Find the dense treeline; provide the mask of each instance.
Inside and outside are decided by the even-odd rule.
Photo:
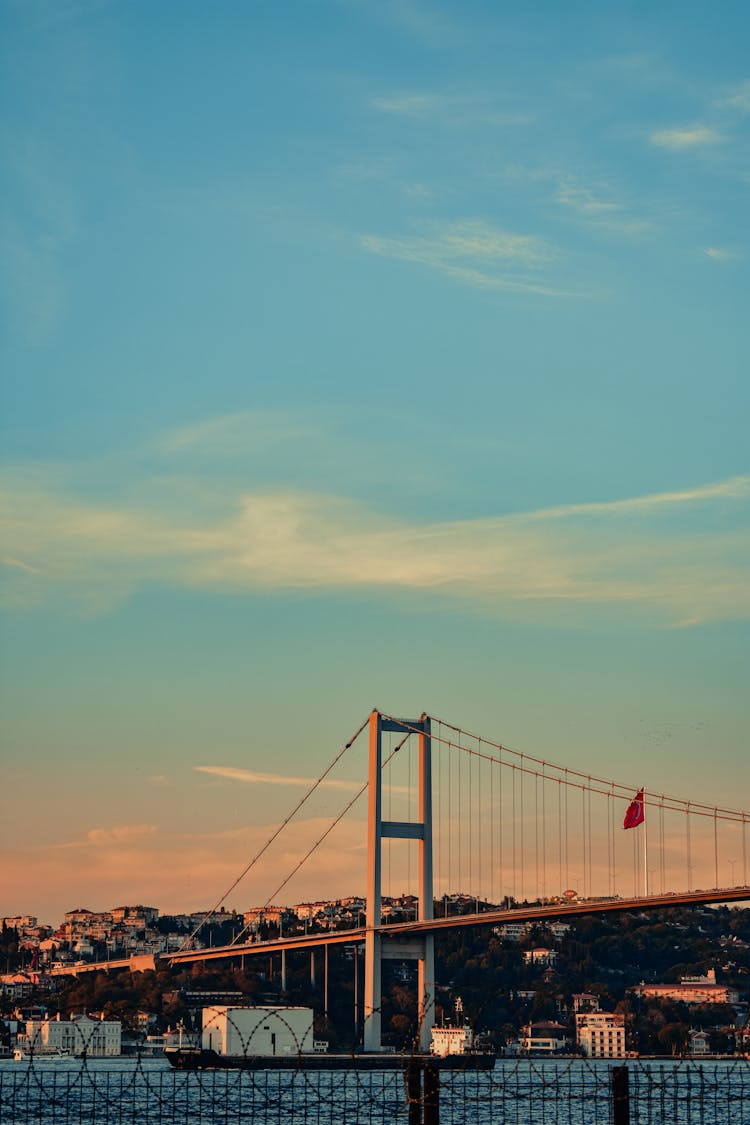
[[[3,919],[0,935],[0,972],[11,973],[20,967],[23,961],[23,953],[21,949],[19,935],[16,928],[8,926]]]

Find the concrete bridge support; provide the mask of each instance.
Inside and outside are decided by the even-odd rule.
[[[426,935],[393,942],[377,931],[382,922],[381,906],[382,840],[391,838],[419,841],[419,920],[432,920],[433,913],[432,800],[430,720],[424,713],[419,720],[393,720],[373,711],[370,721],[367,902],[365,952],[364,1010],[364,1051],[375,1052],[382,1050],[381,1029],[382,977],[381,968],[383,958],[418,959],[418,976],[420,1049],[429,1049],[434,1018],[435,987],[434,982],[434,937]],[[384,732],[419,735],[418,820],[413,822],[383,821],[382,816],[382,736]]]

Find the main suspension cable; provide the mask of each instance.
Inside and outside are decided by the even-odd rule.
[[[309,849],[283,881],[271,894],[261,909],[265,909],[282,890],[349,811],[367,789],[369,782],[365,782],[359,790]],[[403,745],[409,736],[408,732],[398,745],[390,753],[381,768],[389,764],[393,757]]]
[[[366,719],[309,789],[276,829],[227,890],[220,898],[212,909],[203,916],[198,924],[183,942],[178,951],[181,952],[188,948],[200,930],[217,912],[232,891],[236,888],[307,801],[354,743],[370,721],[370,715]]]
[[[449,746],[453,745],[469,756],[482,757],[496,764],[512,765],[502,761],[502,752],[519,760],[513,768],[527,774],[541,776],[541,768],[564,775],[564,784],[571,789],[586,789],[604,796],[615,788],[620,796],[628,799],[637,786],[607,779],[560,765],[515,749],[465,730],[444,720],[432,716],[433,721],[458,735],[458,742],[452,742],[445,736],[433,734],[433,742],[441,740]],[[668,811],[684,813],[688,805],[692,815],[713,819],[715,814],[721,819],[742,824],[748,821],[748,812],[704,803],[654,792],[649,801],[650,805],[661,805]],[[480,750],[461,742],[462,737],[476,741]],[[496,757],[481,749],[482,745],[497,750],[500,756]],[[405,728],[418,733],[418,727],[411,727],[402,720],[395,720]],[[391,715],[383,715],[384,718],[393,719]]]

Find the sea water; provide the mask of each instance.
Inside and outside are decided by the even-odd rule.
[[[0,1124],[5,1125],[147,1125],[164,1122],[170,1125],[234,1125],[240,1123],[287,1125],[309,1122],[319,1125],[388,1125],[410,1121],[410,1105],[402,1071],[234,1071],[230,1070],[174,1071],[163,1059],[118,1059],[15,1062],[0,1060]],[[600,1125],[613,1119],[611,1062],[576,1060],[522,1060],[499,1060],[492,1072],[439,1072],[439,1119],[442,1125],[493,1125],[496,1121],[530,1125]],[[750,1062],[738,1059],[703,1063],[627,1061],[631,1125],[750,1125]],[[421,1120],[421,1112],[412,1107],[412,1120]]]

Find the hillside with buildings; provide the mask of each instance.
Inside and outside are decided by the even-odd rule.
[[[522,923],[445,932],[436,939],[437,1020],[453,1020],[458,1012],[500,1052],[542,1054],[581,1052],[589,1055],[746,1053],[749,1049],[748,1006],[750,999],[750,910],[706,907],[576,917],[542,926]],[[362,958],[348,943],[331,949],[324,975],[322,951],[288,953],[283,983],[277,956],[205,962],[172,969],[163,959],[153,971],[95,972],[63,977],[50,974],[52,968],[139,954],[165,955],[190,943],[195,948],[275,936],[354,928],[363,923],[364,900],[354,895],[342,900],[250,909],[243,914],[221,912],[196,933],[204,914],[161,915],[156,907],[131,904],[98,913],[82,907],[69,911],[56,929],[24,915],[4,918],[0,940],[0,997],[4,1046],[32,1020],[41,1029],[51,1020],[61,1025],[53,1036],[74,1038],[73,1020],[91,1018],[118,1023],[126,1048],[135,1049],[148,1037],[198,1026],[203,1005],[227,1003],[306,1004],[316,1011],[316,1032],[338,1047],[349,1049],[361,1038]],[[395,960],[383,966],[383,1038],[397,1049],[410,1043],[416,1032],[416,966]],[[404,896],[386,901],[384,915],[394,921],[414,917],[415,899]],[[483,906],[460,895],[438,904],[456,914]]]

